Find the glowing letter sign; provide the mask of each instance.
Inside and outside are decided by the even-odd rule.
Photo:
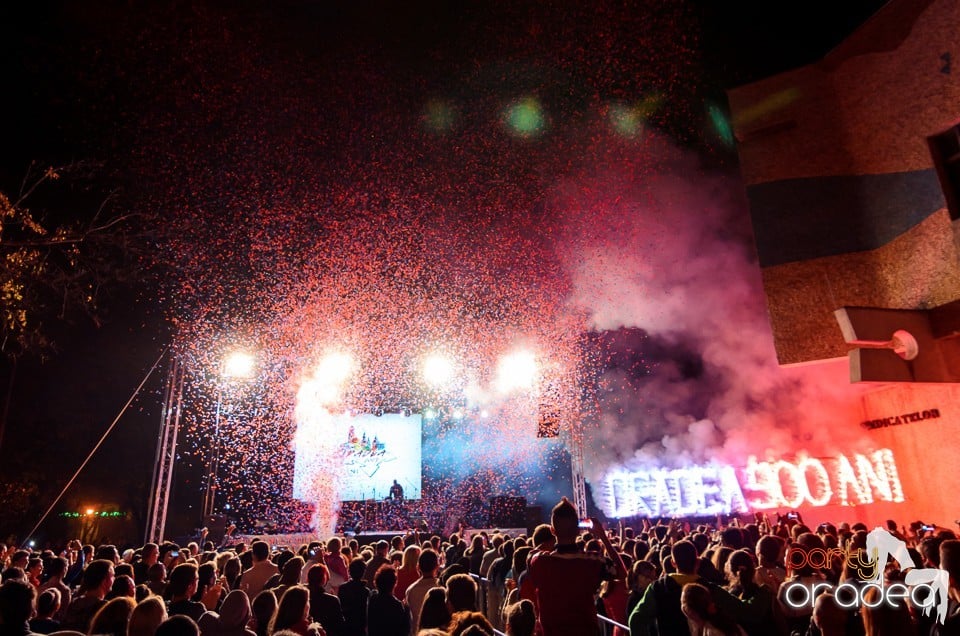
[[[613,517],[636,516],[658,517],[727,514],[737,512],[775,508],[819,507],[831,504],[856,505],[872,503],[876,500],[901,503],[904,499],[893,454],[889,449],[881,449],[869,454],[840,455],[832,458],[816,458],[801,454],[795,460],[759,461],[751,455],[745,467],[738,470],[731,466],[715,464],[676,469],[663,468],[635,471],[618,470],[606,475],[606,513]]]
[[[612,473],[607,476],[607,483],[613,502],[615,516],[639,515],[646,516],[676,516],[700,514],[722,514],[734,510],[743,511],[748,509],[734,470],[731,466],[711,465],[681,469],[656,469],[651,471],[623,472]]]

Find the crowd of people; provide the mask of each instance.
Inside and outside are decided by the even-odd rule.
[[[877,556],[867,526],[825,523],[809,529],[797,513],[770,520],[759,514],[752,523],[701,524],[644,520],[635,527],[604,528],[597,518],[585,523],[565,498],[552,509],[551,523],[538,526],[528,535],[512,536],[499,532],[457,532],[448,537],[411,531],[368,545],[339,536],[298,546],[272,546],[261,540],[216,546],[209,542],[147,544],[142,546],[82,545],[73,539],[59,551],[0,546],[0,636],[28,636],[32,634],[135,636],[597,636],[676,636],[833,636],[850,635],[945,636],[960,632],[960,542],[952,530],[916,523],[907,528],[888,522],[884,532],[901,551]],[[910,568],[937,575],[923,581],[941,580],[945,598],[930,584],[922,595]],[[884,591],[899,584],[903,592],[883,597]],[[841,586],[855,592],[844,600]],[[883,567],[882,577],[868,566]]]

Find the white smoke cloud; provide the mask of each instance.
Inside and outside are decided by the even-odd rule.
[[[646,175],[636,168],[622,166],[583,176],[560,187],[554,203],[565,215],[562,255],[573,282],[571,305],[587,313],[590,326],[597,330],[636,329],[636,345],[648,360],[646,376],[617,369],[606,372],[601,382],[599,426],[586,437],[586,479],[596,481],[612,466],[677,466],[714,460],[741,464],[748,454],[784,456],[803,450],[818,454],[857,445],[857,427],[840,425],[857,422],[861,412],[860,389],[849,384],[845,359],[808,367],[781,368],[777,363],[758,264],[754,254],[742,184],[735,176],[705,175],[691,161],[677,160],[670,171]]]

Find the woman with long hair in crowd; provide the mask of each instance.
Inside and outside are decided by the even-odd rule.
[[[121,596],[110,600],[97,611],[91,621],[88,634],[115,636],[126,636],[128,626],[133,610],[137,605],[133,598],[126,596]]]
[[[397,581],[394,591],[395,598],[404,602],[406,589],[411,585],[419,578],[420,574],[417,566],[421,550],[420,546],[414,545],[410,545],[404,549],[400,566],[397,569]]]
[[[253,617],[253,628],[258,636],[269,636],[269,631],[270,621],[277,610],[278,604],[277,598],[271,590],[263,590],[251,601],[251,609]]]
[[[442,587],[434,587],[429,590],[426,595],[422,604],[419,619],[419,624],[415,627],[419,630],[435,628],[444,629],[448,626],[451,620],[451,615],[447,606],[445,589]]]
[[[309,569],[307,579],[307,586],[309,591],[311,614],[314,621],[320,623],[327,632],[333,634],[339,634],[343,632],[345,625],[345,621],[339,598],[327,592],[325,588],[328,582],[328,571],[325,565],[320,563],[314,563]]]
[[[203,614],[198,622],[202,636],[256,636],[256,632],[248,628],[251,618],[251,605],[247,594],[240,590],[233,590],[227,594],[218,612],[207,612]]]
[[[191,599],[193,602],[203,602],[204,596],[210,588],[216,584],[218,579],[215,562],[208,562],[199,566],[197,570],[198,582],[197,591]],[[222,601],[225,592],[222,592],[220,598],[216,600],[216,605],[212,607],[213,611],[217,609]]]
[[[267,634],[272,635],[278,631],[285,630],[291,630],[302,636],[307,636],[311,635],[310,622],[309,592],[307,588],[298,584],[290,587],[284,592],[278,604],[277,609],[270,622]]]
[[[470,547],[466,549],[464,554],[469,560],[469,572],[475,575],[479,575],[480,568],[484,554],[486,550],[483,535],[478,533],[473,536],[471,540]]]
[[[140,601],[132,611],[128,623],[126,636],[154,636],[157,627],[167,619],[166,606],[161,597],[152,594]]]
[[[241,562],[239,557],[233,556],[227,560],[223,568],[223,575],[228,589],[233,590],[238,589],[238,582],[242,569]]]
[[[750,636],[774,636],[785,631],[786,625],[773,592],[767,587],[758,583],[755,578],[756,568],[753,557],[747,549],[740,549],[729,553],[726,562],[726,567],[729,584],[726,590],[750,606],[751,622],[743,625]]]
[[[448,630],[449,636],[464,636],[470,634],[483,634],[492,636],[493,632],[492,626],[486,618],[481,612],[464,611],[454,613]]]
[[[326,544],[326,549],[323,555],[323,564],[328,568],[328,582],[326,588],[329,593],[336,595],[340,585],[350,580],[349,569],[349,561],[341,552],[343,544],[339,537],[331,537]]]

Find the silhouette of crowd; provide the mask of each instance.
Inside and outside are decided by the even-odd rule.
[[[551,512],[551,523],[537,526],[530,535],[461,531],[446,537],[410,531],[364,546],[355,538],[335,537],[298,546],[272,546],[261,540],[233,542],[232,532],[220,546],[201,540],[181,546],[169,541],[128,547],[82,545],[73,539],[59,549],[35,550],[0,544],[0,636],[26,636],[30,634],[140,636],[530,636],[819,636],[944,636],[960,633],[960,542],[952,530],[916,522],[905,528],[889,520],[882,532],[902,551],[879,557],[868,549],[870,530],[864,524],[829,523],[807,528],[799,514],[755,517],[753,521],[695,525],[675,520],[639,520],[634,527],[604,528],[599,519],[584,521],[565,497]],[[920,586],[910,570],[942,575],[944,599],[933,585]]]

